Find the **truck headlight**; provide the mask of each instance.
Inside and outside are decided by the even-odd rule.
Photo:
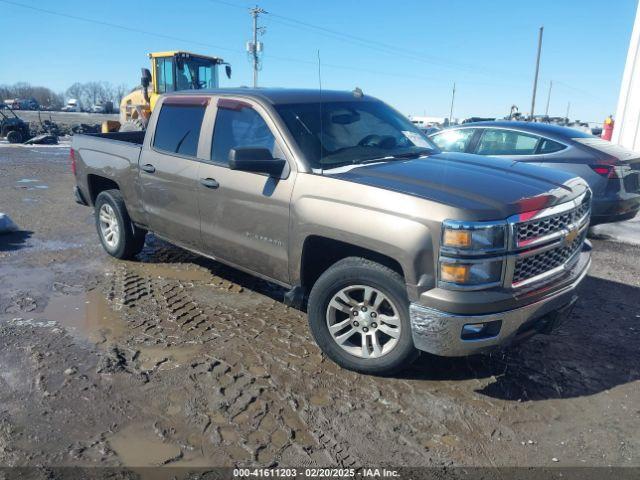
[[[506,235],[506,223],[502,222],[469,222],[449,221],[443,222],[442,245],[442,250],[454,253],[480,253],[500,251],[505,249]]]
[[[465,286],[495,284],[501,282],[502,272],[502,258],[498,259],[491,259],[469,262],[451,259],[440,259],[440,280],[447,283]]]

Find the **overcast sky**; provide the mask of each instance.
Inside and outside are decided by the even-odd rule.
[[[323,89],[350,89],[357,86],[395,106],[406,114],[448,116],[453,81],[457,86],[454,116],[505,116],[513,103],[523,112],[529,112],[538,27],[545,27],[536,113],[544,113],[550,80],[554,80],[549,114],[563,116],[570,101],[572,118],[601,122],[607,114],[614,113],[637,4],[636,0],[520,0],[419,0],[415,1],[263,0],[258,4],[270,13],[260,18],[268,30],[261,39],[265,46],[260,82],[262,86],[318,87],[317,55],[320,51]],[[75,81],[101,80],[133,86],[139,81],[141,67],[148,67],[146,52],[179,49],[220,56],[233,63],[233,79],[222,78],[222,86],[251,85],[251,66],[244,49],[251,33],[250,2],[239,0],[112,0],[105,2],[78,0],[1,0],[4,45],[0,52],[0,84],[25,81],[63,91]]]

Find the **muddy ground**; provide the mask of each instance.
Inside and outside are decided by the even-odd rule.
[[[67,146],[0,146],[0,211],[7,212],[24,231],[0,238],[0,465],[99,465],[103,466],[172,465],[204,466],[261,465],[324,466],[421,465],[544,466],[640,465],[640,248],[595,240],[594,263],[581,289],[581,298],[570,320],[554,336],[538,336],[506,353],[460,359],[438,359],[424,354],[412,369],[395,378],[376,378],[343,371],[322,356],[309,335],[304,313],[283,305],[281,289],[149,237],[145,249],[136,261],[117,261],[107,256],[99,246],[90,209],[74,204]]]

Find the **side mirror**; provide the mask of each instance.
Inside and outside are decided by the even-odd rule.
[[[142,68],[141,85],[146,89],[150,85],[151,81],[151,72],[146,68]]]
[[[274,158],[268,149],[260,147],[241,147],[231,149],[229,153],[229,168],[232,170],[237,170],[258,173],[264,173],[276,177],[281,175],[285,166],[285,160]]]
[[[225,72],[228,79],[232,78],[231,77],[232,71],[231,66],[227,64],[226,66],[225,64]]]

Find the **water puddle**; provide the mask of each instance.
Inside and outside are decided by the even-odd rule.
[[[127,324],[113,311],[102,293],[96,290],[76,295],[53,296],[40,316],[49,321],[54,321],[68,330],[91,341],[101,343],[121,336],[125,330]]]
[[[197,357],[203,356],[200,353],[201,345],[188,345],[184,346],[173,346],[169,347],[165,346],[152,347],[144,346],[136,346],[140,353],[138,358],[141,370],[151,370],[155,369],[162,370],[178,367],[187,363]]]
[[[58,251],[66,250],[70,249],[79,248],[83,246],[82,244],[69,242],[60,240],[42,240],[37,238],[33,238],[33,239],[29,241],[29,246],[37,250]]]
[[[178,445],[166,443],[154,433],[147,431],[139,425],[131,425],[123,429],[108,440],[111,447],[116,453],[125,467],[136,467],[159,466],[168,464],[182,458],[182,451]]]
[[[18,189],[25,190],[47,189],[50,188],[46,185],[34,185],[28,184],[26,185],[16,185],[17,190]]]

